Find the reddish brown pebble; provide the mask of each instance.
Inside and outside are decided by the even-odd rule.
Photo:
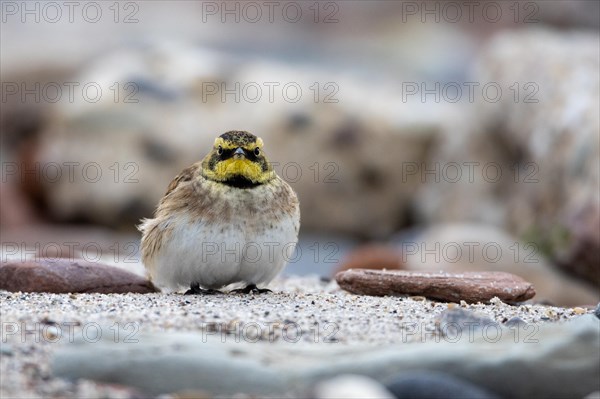
[[[64,259],[20,262],[11,262],[3,263],[0,267],[0,289],[15,292],[83,293],[150,293],[158,291],[150,281],[137,275],[112,266],[78,259],[72,260]]]
[[[333,273],[334,277],[339,272],[352,269],[394,270],[404,269],[400,254],[392,247],[381,245],[365,245],[359,247],[351,252],[341,265]]]
[[[341,288],[355,294],[375,296],[396,296],[400,295],[413,296],[424,296],[431,299],[450,302],[464,301],[469,303],[488,302],[495,297],[507,303],[521,302],[531,298],[536,294],[532,284],[513,274],[501,272],[472,272],[456,273],[434,272],[386,271],[355,269],[338,273],[335,278]]]

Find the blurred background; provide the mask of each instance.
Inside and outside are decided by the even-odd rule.
[[[276,171],[295,188],[300,198],[302,218],[300,246],[285,273],[294,274],[317,273],[325,278],[347,267],[380,267],[416,270],[501,270],[521,275],[535,284],[538,300],[560,305],[591,305],[598,302],[600,283],[600,76],[600,2],[566,1],[480,2],[387,1],[257,2],[126,1],[104,2],[1,2],[1,141],[2,185],[0,202],[2,259],[77,257],[112,264],[143,274],[139,258],[139,234],[135,228],[141,218],[150,216],[173,176],[208,152],[215,137],[228,130],[247,130],[263,138]]]

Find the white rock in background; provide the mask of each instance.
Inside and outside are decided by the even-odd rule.
[[[449,112],[445,106],[433,107],[418,101],[403,101],[400,90],[382,82],[378,85],[350,74],[342,74],[312,67],[250,57],[239,57],[177,44],[159,42],[153,45],[140,46],[103,57],[80,75],[80,81],[94,81],[109,88],[114,80],[122,90],[132,81],[139,90],[132,97],[137,103],[116,102],[109,96],[97,103],[79,102],[58,104],[54,123],[47,131],[38,152],[42,167],[54,163],[60,166],[63,178],[55,182],[42,181],[51,214],[58,220],[86,219],[109,225],[132,224],[151,213],[172,178],[186,166],[202,158],[209,150],[214,138],[227,130],[247,130],[264,138],[268,157],[276,163],[275,170],[298,190],[303,214],[303,228],[346,233],[364,237],[387,236],[404,223],[418,179],[402,174],[405,164],[421,162]],[[67,162],[78,162],[74,181],[64,178],[69,172]],[[293,89],[300,87],[301,93],[296,103]],[[103,173],[101,180],[94,181],[97,168]],[[277,84],[270,94],[269,81]],[[82,171],[82,167],[92,163],[88,170]]]
[[[403,174],[404,165],[422,162],[438,129],[435,122],[395,124],[385,117],[370,114],[350,113],[340,106],[330,105],[283,117],[277,125],[268,130],[272,146],[277,152],[277,159],[282,167],[283,177],[288,179],[300,198],[303,226],[310,229],[341,232],[361,237],[382,237],[390,234],[407,222],[406,217],[418,180],[415,176]],[[294,173],[298,169],[303,174],[298,179]]]
[[[481,84],[494,83],[504,91],[499,102],[486,101],[480,98],[468,112],[469,118],[457,128],[448,129],[437,150],[432,152],[432,162],[480,162],[473,183],[464,179],[457,183],[442,179],[441,183],[425,185],[420,194],[419,207],[426,220],[432,222],[482,221],[500,226],[526,241],[533,241],[558,264],[594,285],[600,285],[600,229],[600,114],[600,79],[597,72],[600,68],[598,49],[600,42],[597,34],[582,32],[556,32],[545,30],[522,30],[497,34],[480,55],[470,79]],[[490,181],[483,174],[481,168],[492,163],[502,172],[501,179]]]

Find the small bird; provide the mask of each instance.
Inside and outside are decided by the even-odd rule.
[[[291,256],[297,243],[300,220],[299,202],[292,188],[275,173],[264,152],[262,139],[245,131],[229,131],[216,138],[212,149],[202,160],[183,170],[169,185],[166,193],[159,203],[153,219],[144,219],[139,227],[142,234],[141,248],[143,262],[154,283],[160,287],[172,291],[189,288],[186,294],[207,294],[220,293],[219,289],[235,283],[246,286],[231,292],[246,293],[271,292],[257,286],[267,284],[280,273]]]

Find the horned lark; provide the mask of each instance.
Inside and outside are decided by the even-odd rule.
[[[263,140],[245,131],[230,131],[216,138],[213,148],[203,160],[183,170],[170,184],[165,195],[159,203],[153,219],[145,219],[139,227],[142,232],[142,259],[152,279],[159,286],[173,291],[189,287],[187,294],[204,293],[215,293],[217,289],[236,283],[246,285],[237,292],[266,292],[256,286],[269,283],[283,269],[297,242],[300,218],[298,199],[291,187],[275,173],[263,150]]]

